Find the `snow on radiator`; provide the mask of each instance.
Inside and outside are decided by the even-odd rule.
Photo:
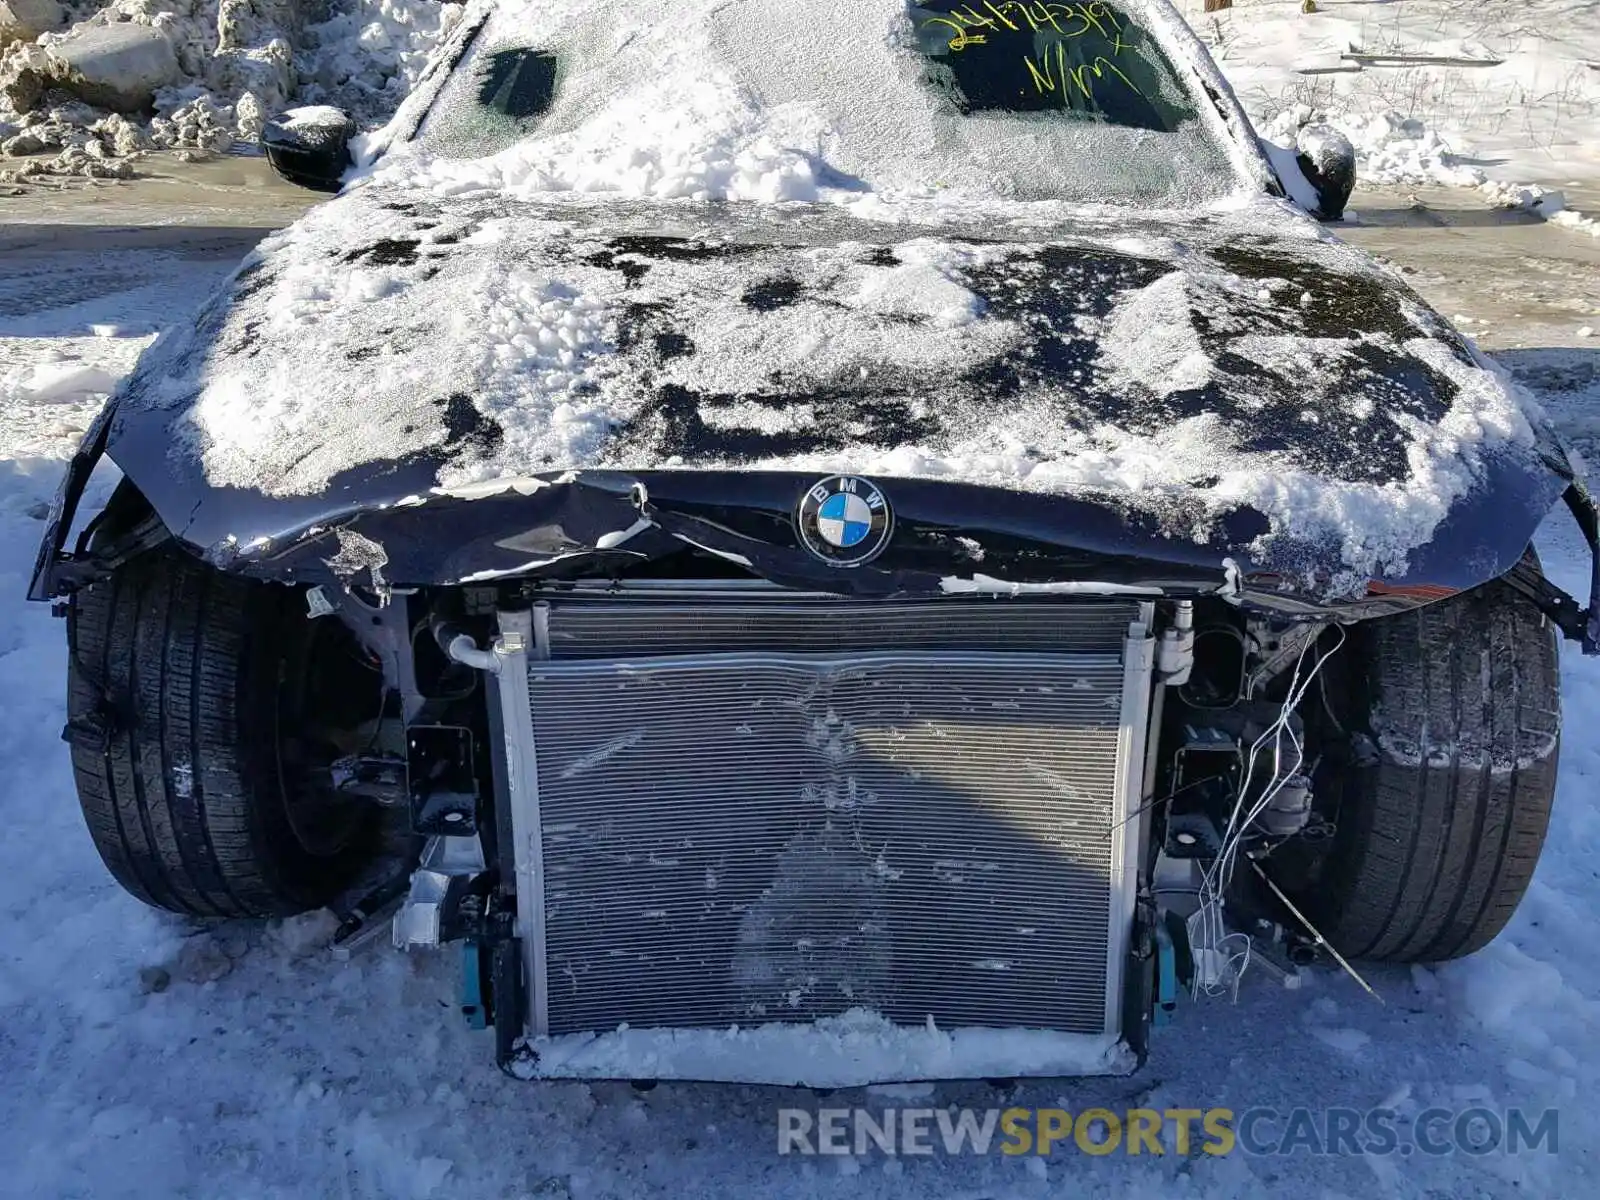
[[[780,1024],[705,1030],[622,1029],[527,1041],[526,1047],[538,1056],[513,1068],[524,1077],[710,1079],[739,1083],[779,1082],[816,1087],[852,1086],[865,1082],[1032,1076],[1128,1075],[1136,1068],[1135,1056],[1115,1034],[1086,1035],[1027,1029],[940,1029],[930,1021],[922,1028],[898,1026],[871,1010],[856,1008],[807,1026]]]
[[[511,810],[535,1073],[845,1085],[903,1078],[1118,1071],[1123,979],[1131,927],[1137,762],[1148,684],[1147,665],[1124,663],[1132,602],[887,605],[881,613],[857,613],[845,603],[749,603],[553,603],[542,627],[553,657],[501,676],[506,725],[527,739],[527,769],[512,783]],[[646,657],[620,657],[633,629],[652,631]]]

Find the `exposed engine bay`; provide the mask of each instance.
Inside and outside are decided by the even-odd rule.
[[[314,588],[311,604],[350,626],[385,673],[390,701],[367,739],[383,749],[345,757],[336,765],[344,792],[406,809],[419,843],[393,933],[402,948],[464,947],[468,1017],[495,1028],[501,1065],[524,1077],[640,1076],[839,1086],[905,1078],[1125,1073],[1142,1061],[1152,1020],[1171,1010],[1179,991],[1232,992],[1261,937],[1271,953],[1311,958],[1318,935],[1291,898],[1311,892],[1340,820],[1337,776],[1365,752],[1362,735],[1349,733],[1339,649],[1361,631],[1314,623],[1274,627],[1221,600],[1168,602],[1125,597],[963,598],[862,602],[727,580],[517,585],[395,595],[384,606]]]

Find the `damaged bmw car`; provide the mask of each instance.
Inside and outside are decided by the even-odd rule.
[[[1349,143],[1315,128],[1288,150],[1261,142],[1207,53],[1167,0],[667,0],[475,0],[389,125],[366,135],[332,108],[295,109],[270,123],[263,144],[284,177],[337,194],[261,244],[190,324],[161,335],[88,433],[62,485],[32,587],[68,621],[71,759],[89,832],[116,880],[145,902],[200,917],[273,917],[331,906],[351,936],[381,927],[400,948],[460,954],[463,1010],[516,1076],[725,1080],[810,1085],[1131,1072],[1180,996],[1232,993],[1254,955],[1349,969],[1470,954],[1500,932],[1530,881],[1550,814],[1560,729],[1557,642],[1597,649],[1596,608],[1547,582],[1529,542],[1563,503],[1595,548],[1596,507],[1540,412],[1401,280],[1330,234],[1355,180]],[[102,458],[122,473],[109,493],[88,487]]]

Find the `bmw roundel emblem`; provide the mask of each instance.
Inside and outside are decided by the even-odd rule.
[[[841,475],[823,479],[808,489],[798,505],[797,526],[802,542],[811,553],[835,566],[848,567],[864,564],[878,555],[889,542],[893,527],[892,509],[882,491],[868,480],[855,476]]]

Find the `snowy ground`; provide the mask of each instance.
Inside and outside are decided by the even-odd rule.
[[[1600,5],[1591,0],[1317,0],[1314,13],[1303,12],[1300,0],[1234,0],[1231,8],[1207,15],[1202,0],[1177,0],[1218,61],[1260,130],[1282,143],[1307,121],[1330,121],[1355,144],[1363,179],[1390,184],[1434,184],[1478,189],[1491,203],[1532,209],[1578,232],[1600,237],[1600,147],[1593,133],[1600,121]]]
[[[866,1103],[1184,1107],[1392,1106],[1414,1115],[1427,1107],[1560,1108],[1560,1153],[1514,1157],[1083,1158],[977,1159],[801,1161],[776,1155],[776,1109],[857,1103],[753,1087],[517,1085],[494,1071],[487,1036],[466,1032],[456,1014],[454,958],[403,957],[380,948],[345,966],[323,952],[327,920],[201,928],[147,911],[111,884],[81,827],[63,744],[65,654],[60,623],[20,599],[59,468],[102,396],[160,324],[180,320],[267,228],[292,218],[304,195],[260,184],[257,165],[231,160],[130,187],[31,196],[0,211],[0,829],[0,1196],[445,1196],[1034,1197],[1039,1196],[1562,1197],[1600,1194],[1600,1117],[1587,1102],[1600,1080],[1600,962],[1587,952],[1600,880],[1600,746],[1588,735],[1600,715],[1600,661],[1563,656],[1568,735],[1551,839],[1530,894],[1509,930],[1482,954],[1441,971],[1376,971],[1381,1008],[1335,971],[1319,971],[1296,993],[1253,974],[1238,1003],[1186,1005],[1136,1079],[1031,1085],[1003,1100],[984,1085],[944,1087],[918,1098],[872,1094]],[[1529,5],[1318,0],[1323,12],[1304,16],[1292,0],[1238,0],[1211,33],[1252,111],[1266,117],[1299,103],[1354,120],[1395,113],[1422,126],[1365,125],[1364,163],[1405,186],[1358,195],[1346,236],[1400,264],[1423,294],[1530,384],[1572,435],[1600,439],[1600,240],[1523,213],[1491,213],[1477,178],[1565,187],[1574,207],[1600,210],[1599,89],[1600,4],[1566,0]],[[1300,74],[1355,42],[1363,48],[1499,55],[1504,66]],[[1554,520],[1540,538],[1548,571],[1567,588],[1586,595],[1584,556],[1568,523]]]
[[[1049,1195],[1570,1196],[1597,1194],[1600,1122],[1586,1102],[1600,1076],[1600,967],[1588,953],[1600,839],[1600,751],[1587,732],[1600,715],[1600,661],[1564,657],[1569,734],[1552,837],[1531,893],[1510,930],[1475,959],[1438,971],[1377,971],[1381,1008],[1335,971],[1321,971],[1298,993],[1255,975],[1238,1003],[1189,1005],[1158,1039],[1147,1069],[1135,1079],[1030,1085],[1004,1102],[985,1085],[945,1087],[915,1100],[875,1094],[866,1103],[1178,1107],[1319,1105],[1561,1108],[1560,1153],[1516,1157],[1056,1158],[803,1161],[776,1155],[776,1108],[853,1103],[752,1087],[517,1085],[493,1070],[487,1036],[468,1033],[456,1016],[454,958],[404,957],[380,948],[345,966],[322,951],[326,919],[202,929],[146,910],[110,883],[81,826],[59,731],[64,719],[62,629],[46,610],[20,601],[45,505],[65,457],[101,394],[158,324],[178,318],[294,200],[274,193],[241,206],[225,178],[203,190],[116,191],[113,221],[143,212],[144,227],[115,231],[82,223],[92,206],[53,208],[36,224],[0,224],[0,681],[0,912],[0,1164],[0,1194],[22,1196],[794,1196],[1032,1197]],[[1484,340],[1574,413],[1592,405],[1600,354],[1575,335],[1576,305],[1600,313],[1589,242],[1523,216],[1484,221],[1475,198],[1433,193],[1421,210],[1400,193],[1363,195],[1357,236],[1404,264],[1446,310],[1486,321]],[[1564,522],[1553,521],[1541,541],[1552,575],[1580,593],[1586,584],[1579,546]],[[1550,277],[1547,300],[1507,301],[1526,268],[1505,262],[1507,244]],[[1553,374],[1528,367],[1542,354],[1562,367]]]
[[[1507,183],[1600,183],[1600,151],[1592,135],[1600,104],[1600,4],[1579,0],[1317,0],[1315,13],[1304,13],[1298,0],[1235,0],[1231,9],[1204,15],[1202,0],[1178,0],[1257,122],[1266,128],[1277,115],[1301,104],[1338,119],[1368,156],[1366,178],[1459,184],[1472,182],[1472,174]]]

